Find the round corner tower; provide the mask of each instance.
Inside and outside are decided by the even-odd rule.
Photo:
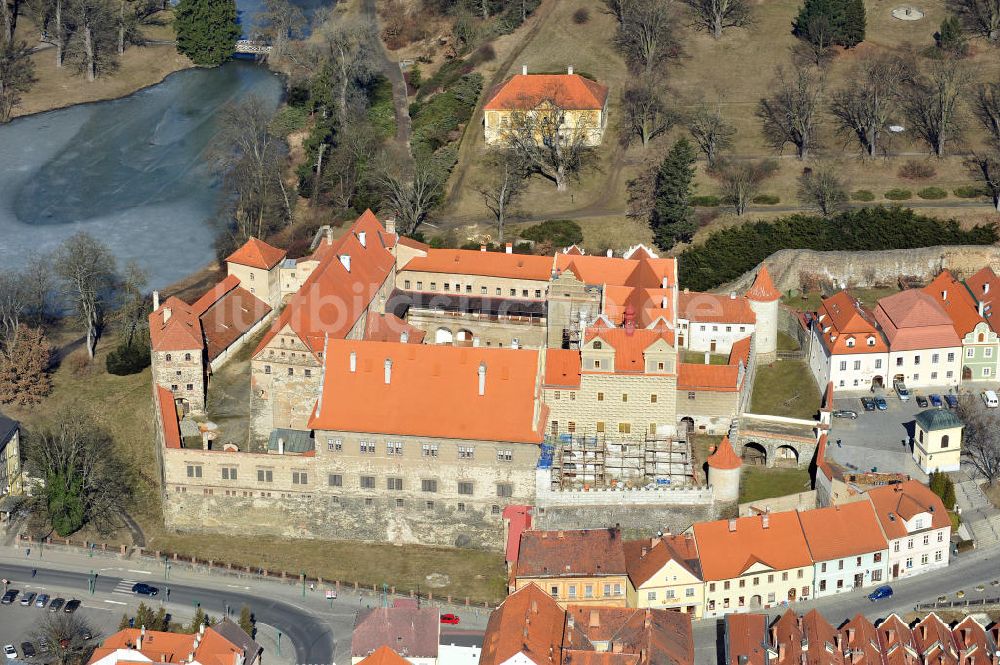
[[[708,471],[708,483],[712,491],[713,500],[724,503],[734,502],[738,500],[740,489],[740,482],[742,462],[736,453],[727,435],[707,459]]]
[[[745,295],[756,317],[754,333],[755,354],[757,359],[764,362],[771,362],[775,360],[777,355],[778,310],[781,293],[776,289],[768,270],[766,264],[762,264],[753,283]]]

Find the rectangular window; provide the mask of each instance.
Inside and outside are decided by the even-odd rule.
[[[571,421],[567,423],[567,431],[570,433],[574,433],[576,430],[576,426],[575,422]]]
[[[984,356],[987,358],[991,358],[993,354],[993,348],[991,347],[988,347],[984,348]]]
[[[536,289],[534,293],[535,293],[535,298],[541,298],[542,292],[541,294],[541,290],[537,289]]]
[[[784,572],[782,572],[782,581],[788,581],[788,572],[786,571]]]
[[[271,374],[271,366],[269,365],[265,365],[264,370],[265,370],[265,374]]]
[[[935,561],[938,562],[942,561],[942,553],[941,551],[937,551],[936,553],[935,551]]]
[[[273,482],[273,470],[269,469],[257,469],[257,481],[269,483]]]
[[[839,366],[840,371],[846,371],[847,367],[847,361],[840,361]]]
[[[973,358],[975,353],[975,349],[972,347],[970,347],[966,349],[966,357],[969,358]]]
[[[328,485],[332,487],[343,487],[343,476],[340,474],[330,474],[328,477]]]
[[[555,435],[559,433],[559,424],[558,420],[552,420],[550,424],[550,430],[551,434]]]
[[[399,441],[386,441],[386,454],[390,456],[399,456],[403,454],[403,443]]]
[[[882,553],[880,552],[875,552],[873,556],[873,561],[876,563],[881,562],[882,558]]]
[[[403,488],[403,479],[398,477],[387,477],[387,490],[394,491],[401,491]]]
[[[359,485],[361,489],[375,489],[375,476],[360,476],[359,481]]]
[[[512,497],[513,491],[513,485],[510,483],[498,483],[496,486],[497,492],[497,496],[500,497],[507,498]]]
[[[422,444],[422,456],[427,457],[438,457],[438,444]]]
[[[821,592],[826,590],[826,586],[827,584],[826,580],[821,580],[819,584],[819,589]]]
[[[882,570],[876,569],[871,571],[871,578],[873,582],[881,581],[882,577]]]
[[[861,369],[861,362],[860,360],[856,360],[854,361],[854,365],[853,367],[855,371],[857,371]]]
[[[222,467],[221,471],[221,475],[223,480],[237,480],[238,476],[238,472],[237,467]]]
[[[687,394],[687,399],[692,400],[696,399],[696,393],[690,390]]]
[[[991,368],[989,367],[984,367],[982,373],[983,377],[987,377],[991,376]]]
[[[400,498],[396,498],[398,499],[395,499],[395,507],[398,508],[404,508],[405,504],[404,499]]]
[[[622,401],[623,403],[627,403],[628,401],[628,395],[627,393],[623,393],[622,396]]]
[[[604,433],[605,431],[605,424],[603,421],[600,421],[596,422],[596,432],[599,433]]]
[[[294,369],[293,367],[289,367],[288,369],[287,367],[287,372],[288,376],[294,376]]]
[[[657,595],[656,591],[648,591],[647,594],[647,600],[650,601],[655,601],[657,597]]]
[[[435,506],[434,501],[426,501],[425,504],[425,510],[429,510],[433,511]]]
[[[187,465],[187,476],[193,478],[202,478],[202,465]]]
[[[407,290],[411,288],[411,284],[410,280],[404,280],[404,289],[408,289]]]
[[[575,599],[576,597],[576,586],[574,585],[569,585],[568,588],[568,596],[571,598]]]
[[[437,290],[437,286],[436,282],[430,282],[430,289],[433,290]]]
[[[604,399],[604,393],[602,392],[598,392],[597,395],[597,401],[603,401]]]
[[[667,589],[666,592],[666,598],[667,600],[671,600],[675,598],[675,591],[672,589]]]
[[[947,361],[949,362],[953,362],[955,358],[955,353],[950,351],[947,355]]]
[[[903,358],[901,357],[897,357],[896,360],[896,366],[898,367],[902,367],[903,365]]]
[[[338,438],[327,438],[327,445],[328,451],[333,451],[338,452],[342,451],[343,446],[342,439]]]
[[[618,427],[619,433],[624,434],[630,434],[630,423],[619,423]]]
[[[939,361],[939,354],[935,353],[932,356],[931,360],[932,364],[937,364]]]
[[[502,291],[500,287],[497,287],[495,290],[495,294],[496,296],[500,296],[502,295]]]
[[[375,454],[375,442],[367,440],[361,440],[359,443],[359,449],[361,454]]]
[[[509,449],[497,450],[497,461],[512,462],[512,450]]]
[[[925,565],[929,562],[929,557],[926,553],[921,556],[921,565]]]
[[[881,369],[882,365],[882,360],[883,359],[879,358],[875,360],[875,369]]]
[[[466,507],[465,503],[459,502],[456,507],[458,512],[465,512],[466,508]]]
[[[695,589],[692,587],[687,587],[685,590],[685,597],[693,597],[695,594]]]
[[[457,489],[458,494],[463,495],[473,495],[473,483],[468,481],[459,481]]]
[[[593,598],[593,584],[588,584],[584,586],[584,598]]]
[[[311,369],[307,368],[305,370],[304,368],[304,373],[305,377],[311,377]]]
[[[422,281],[417,280],[416,285],[417,290],[421,290],[423,289],[423,285]]]
[[[307,472],[301,471],[292,471],[292,483],[301,485],[308,484],[308,476]]]
[[[913,358],[913,363],[915,366],[920,365],[920,356],[916,354]]]
[[[486,296],[484,295],[488,295],[487,287],[485,286],[481,286],[480,289],[480,294]]]
[[[458,446],[458,459],[474,459],[474,447],[470,446]]]
[[[437,492],[437,481],[433,479],[422,479],[421,482],[421,491],[426,492]]]

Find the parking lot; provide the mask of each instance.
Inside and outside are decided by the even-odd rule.
[[[51,615],[48,605],[44,608],[39,608],[34,605],[22,606],[20,602],[25,592],[49,593],[52,598],[61,597],[68,601],[75,597],[24,584],[13,584],[8,588],[20,591],[11,605],[0,605],[0,645],[13,645],[17,653],[17,659],[25,662],[39,664],[52,662],[53,658],[47,654],[39,647],[37,635],[45,617]],[[85,620],[93,633],[95,644],[103,637],[116,631],[122,614],[106,607],[89,607],[85,601],[74,614]],[[30,657],[25,657],[24,642],[29,642],[36,653]]]

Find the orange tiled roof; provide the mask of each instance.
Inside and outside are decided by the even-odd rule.
[[[244,656],[243,648],[224,637],[212,627],[207,627],[196,646],[196,634],[185,634],[137,629],[126,629],[110,635],[93,654],[89,663],[94,663],[120,650],[120,656],[113,661],[120,664],[131,662],[142,662],[141,658],[131,657],[127,654],[138,652],[154,663],[158,662],[179,664],[185,661],[190,653],[194,652],[195,660],[202,665],[237,665]],[[246,654],[247,660],[255,659],[258,654]]]
[[[373,653],[359,661],[358,665],[410,665],[409,661],[404,658],[387,646],[384,645],[377,648]]]
[[[638,588],[659,572],[668,561],[674,560],[700,580],[700,567],[695,539],[690,535],[668,535],[660,538],[625,541],[624,550],[628,575],[634,587]]]
[[[538,363],[538,351],[475,347],[459,347],[331,339],[324,360],[324,382],[321,395],[309,424],[310,429],[529,443],[540,443],[543,437],[535,412],[535,391]],[[486,367],[484,395],[478,395],[479,369],[484,363]],[[385,381],[385,360],[391,360],[390,382]],[[355,372],[350,369],[351,355],[355,358]]]
[[[995,646],[990,644],[990,638],[983,626],[970,616],[966,617],[955,625],[952,630],[955,645],[959,652],[963,665],[994,665],[995,661],[991,657],[991,651],[995,651]]]
[[[1000,314],[996,313],[994,305],[1000,305],[1000,300],[994,301],[1000,292],[1000,279],[988,265],[964,281],[967,287],[976,301],[984,303],[984,317],[995,332],[1000,332]]]
[[[879,487],[869,490],[867,494],[873,506],[887,538],[891,540],[907,536],[905,522],[920,513],[928,513],[932,516],[929,528],[936,529],[948,527],[952,524],[940,498],[925,485],[916,480],[909,480],[902,483]]]
[[[798,513],[809,549],[815,561],[827,561],[879,551],[886,550],[888,546],[870,502],[859,501],[840,505],[803,511]]]
[[[554,665],[560,662],[565,614],[558,603],[536,585],[531,583],[509,595],[490,616],[484,637],[479,665],[501,665],[518,654],[537,665]]]
[[[817,610],[812,609],[802,617],[802,623],[804,635],[809,645],[806,651],[806,658],[802,665],[843,665],[843,653],[838,649],[837,631]]]
[[[707,458],[707,463],[710,467],[722,470],[735,469],[742,467],[742,462],[736,453],[730,441],[728,436],[724,436],[722,440],[714,452]]]
[[[777,290],[770,275],[766,264],[762,263],[753,283],[744,296],[748,299],[761,302],[771,302],[780,299],[782,293]]]
[[[943,309],[930,295],[918,289],[910,289],[881,299],[874,315],[889,341],[890,349],[895,351],[955,347],[961,347],[961,342],[956,333],[951,320]]]
[[[678,390],[702,390],[718,392],[738,392],[739,374],[738,366],[732,365],[709,365],[693,363],[678,363],[678,371],[677,386]]]
[[[888,345],[875,324],[874,316],[862,306],[860,302],[846,291],[841,291],[823,300],[815,322],[821,339],[825,347],[833,354],[885,353],[888,349]],[[870,338],[875,343],[869,344]]]
[[[518,74],[500,84],[490,92],[484,110],[529,110],[534,109],[547,100],[565,110],[599,110],[604,108],[608,93],[607,87],[576,74]]]
[[[748,336],[733,342],[729,357],[729,365],[735,365],[742,361],[745,368],[749,363],[750,353],[752,341],[752,337]]]
[[[932,297],[947,314],[957,335],[961,338],[973,331],[977,324],[985,322],[985,318],[979,315],[977,302],[963,284],[957,281],[949,271],[943,271],[930,283],[922,290]]]
[[[151,345],[153,351],[167,351],[200,350],[203,346],[200,327],[196,316],[192,313],[191,308],[188,304],[176,297],[172,296],[164,301],[159,308],[149,315],[149,321]]]
[[[947,624],[932,612],[913,627],[913,637],[918,652],[925,663],[934,663],[938,665],[958,665],[958,654],[952,633]]]
[[[535,578],[627,575],[622,537],[620,531],[615,528],[550,531],[526,531],[522,533],[516,569],[516,578]]]
[[[632,663],[640,665],[694,665],[694,645],[690,614],[667,610],[570,605],[566,611],[567,619],[563,636],[563,665],[574,665],[582,661],[596,665],[626,665]],[[597,649],[596,644],[616,645],[606,651]]]
[[[416,256],[403,266],[400,271],[426,272],[456,275],[475,275],[549,282],[551,275],[553,260],[551,256],[542,256],[455,249],[427,249],[427,256]]]
[[[771,648],[777,651],[778,657],[774,659],[775,665],[802,665],[803,645],[805,644],[803,627],[794,610],[789,609],[770,625]]]
[[[863,615],[859,613],[840,628],[839,632],[844,653],[852,656],[850,665],[883,665],[881,648],[877,632],[873,624]]]
[[[407,337],[407,342],[411,344],[422,344],[427,332],[415,327],[391,313],[383,314],[372,312],[367,317],[364,339],[370,341],[401,342],[404,332]]]
[[[882,650],[885,665],[916,665],[920,662],[913,637],[912,630],[896,614],[892,614],[877,625],[876,628]]]
[[[546,386],[561,387],[579,387],[581,382],[581,359],[579,350],[549,348],[545,350],[546,357],[545,382]]]
[[[226,258],[226,262],[235,263],[261,269],[269,270],[286,257],[286,251],[272,246],[265,242],[256,238],[250,238],[247,242]]]
[[[756,613],[743,614],[737,613],[725,614],[726,641],[728,660],[724,665],[768,665],[767,635],[768,621],[767,615]]]
[[[758,562],[774,570],[784,570],[812,565],[812,561],[797,514],[792,511],[735,519],[735,529],[731,531],[729,520],[696,523],[693,527],[701,560],[703,575],[706,580],[723,580],[737,577]]]
[[[199,315],[199,323],[205,340],[209,361],[213,360],[271,312],[271,307],[240,286],[237,279],[237,286],[212,302],[202,302],[204,297],[193,306],[196,310],[202,306],[208,305]],[[210,292],[207,296],[214,295]]]
[[[166,448],[179,449],[182,447],[177,411],[172,392],[163,386],[155,385],[156,395],[163,420],[164,432],[164,443]]]
[[[684,291],[678,294],[678,317],[693,322],[718,322],[742,324],[754,324],[756,320],[755,314],[746,298],[741,296],[730,296],[706,293]]]
[[[665,340],[668,345],[673,345],[674,336],[672,331],[625,327],[626,328],[609,328],[603,325],[589,327],[585,333],[585,341],[589,342],[595,339],[600,339],[615,350],[615,366],[614,371],[618,373],[646,373],[644,354],[647,349],[659,340]]]

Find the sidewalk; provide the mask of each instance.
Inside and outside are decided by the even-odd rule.
[[[970,478],[967,472],[963,470],[956,474],[956,502],[960,509],[963,525],[967,526],[978,548],[990,548],[1000,545],[1000,510],[994,507],[979,487],[980,481]]]

